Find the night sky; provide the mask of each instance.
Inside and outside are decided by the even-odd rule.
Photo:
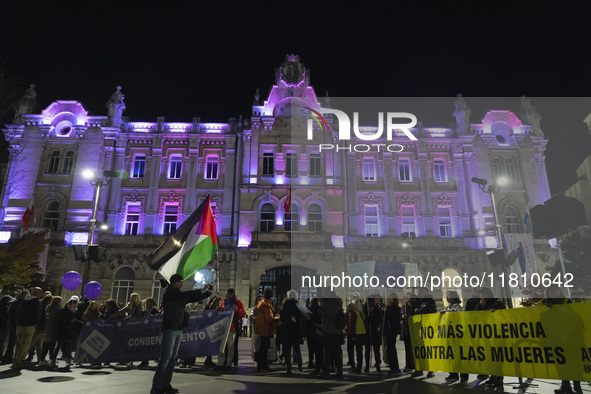
[[[591,97],[589,2],[568,3],[528,1],[453,2],[348,1],[208,1],[147,3],[135,1],[94,1],[91,6],[79,1],[4,1],[0,4],[0,55],[11,75],[37,86],[39,111],[57,99],[79,99],[91,114],[106,115],[105,103],[118,84],[122,86],[127,108],[125,114],[132,121],[155,121],[157,116],[164,116],[169,121],[190,121],[196,115],[204,121],[227,121],[228,117],[249,116],[256,87],[264,98],[274,81],[274,71],[288,53],[299,54],[302,61],[311,71],[311,81],[318,95],[361,97],[452,97],[459,93],[469,97],[516,97],[527,95],[536,104],[535,97]],[[591,137],[582,121],[591,111],[591,103],[584,110],[558,111],[538,105],[542,118],[542,128],[550,140],[547,151],[547,164],[553,194],[574,181],[576,168],[591,151]],[[473,109],[472,122],[477,124],[484,114]],[[446,126],[453,121],[450,108],[449,119],[442,119],[439,125]]]

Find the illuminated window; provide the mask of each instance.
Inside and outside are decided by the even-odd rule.
[[[367,158],[363,159],[362,168],[363,181],[375,181],[376,177],[375,162],[373,158]]]
[[[401,159],[400,158],[398,167],[399,173],[399,178],[400,182],[411,182],[412,180],[412,175],[411,171],[410,160],[408,159]]]
[[[493,157],[491,161],[491,170],[493,179],[497,180],[496,179],[504,175],[503,167],[501,159],[497,157]]]
[[[296,204],[292,204],[290,208],[290,216],[286,212],[284,215],[284,227],[285,231],[299,231],[299,208]]]
[[[218,178],[218,167],[219,159],[217,155],[209,155],[206,159],[206,168],[205,179],[210,180],[214,180]]]
[[[403,207],[401,208],[402,218],[402,233],[416,233],[415,227],[414,208],[415,207]]]
[[[275,222],[275,207],[271,204],[267,203],[261,207],[260,218],[260,232],[269,232],[274,230]]]
[[[129,267],[121,267],[115,274],[113,284],[112,294],[111,298],[115,299],[119,305],[127,303],[132,292],[133,294],[134,285],[135,273],[133,269]]]
[[[285,173],[287,177],[297,177],[298,175],[298,167],[297,154],[295,153],[287,153],[286,158],[286,162]]]
[[[262,176],[273,176],[274,174],[274,153],[270,152],[267,152],[263,153],[263,163]]]
[[[450,207],[439,207],[438,210],[439,221],[440,237],[452,237],[452,231],[450,211]]]
[[[66,174],[70,174],[72,171],[73,166],[74,162],[74,151],[67,151],[65,155],[65,158],[62,170],[62,173]]]
[[[43,227],[55,230],[57,229],[59,222],[59,218],[60,214],[59,209],[60,209],[60,205],[58,201],[54,201],[49,203],[45,211],[43,221]]]
[[[144,176],[145,170],[146,156],[144,155],[136,155],[134,159],[133,166],[133,170],[131,176],[131,178],[143,178]]]
[[[378,237],[378,218],[377,207],[373,206],[365,206],[365,232],[367,237]]]
[[[447,180],[445,164],[444,160],[440,159],[436,159],[433,161],[434,169],[434,177],[436,182],[446,182]]]
[[[308,230],[311,231],[319,232],[323,231],[323,219],[322,208],[317,204],[311,204],[308,209]]]
[[[310,177],[320,177],[321,175],[321,161],[320,154],[318,153],[312,153],[311,155],[310,153],[309,173]]]
[[[126,220],[125,235],[137,235],[139,227],[139,221],[141,210],[141,205],[132,204],[128,205],[127,204]]]
[[[506,233],[520,233],[521,231],[520,221],[515,209],[512,207],[505,207],[505,221]]]
[[[163,235],[171,235],[176,231],[178,219],[178,215],[179,205],[165,205],[164,220],[164,224]]]
[[[55,150],[53,151],[52,151],[49,158],[49,162],[48,173],[57,173],[59,172],[60,152],[56,150]]]
[[[513,158],[506,158],[505,163],[506,174],[507,176],[510,180],[517,180],[517,174],[515,162]]]
[[[179,179],[181,178],[182,166],[182,156],[180,155],[171,155],[170,157],[169,168],[168,178],[171,179]]]

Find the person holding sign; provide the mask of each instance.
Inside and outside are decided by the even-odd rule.
[[[418,287],[418,295],[415,301],[415,305],[414,311],[410,314],[413,315],[435,313],[437,312],[436,304],[434,299],[432,295],[428,293],[426,287]],[[410,376],[415,377],[422,376],[424,371],[417,370]],[[434,372],[428,371],[426,378],[430,378],[434,377]]]
[[[446,294],[446,300],[448,304],[441,313],[443,314],[449,312],[458,312],[465,311],[461,304],[461,300],[458,293],[455,291],[448,291]],[[457,381],[459,378],[459,374],[457,373],[450,372],[449,376],[445,378],[448,381]],[[467,383],[468,378],[468,374],[462,372],[461,377],[461,383],[463,384]]]
[[[484,287],[478,290],[478,294],[480,298],[478,305],[476,306],[476,310],[479,311],[489,310],[493,312],[498,309],[505,309],[505,305],[503,303],[500,299],[494,297],[494,294],[490,288]],[[503,376],[491,376],[488,381],[485,382],[486,385],[491,385],[501,387],[503,386]]]
[[[185,304],[205,299],[210,296],[212,286],[208,283],[200,290],[187,291],[183,292],[180,290],[184,282],[183,276],[175,274],[170,277],[170,283],[163,295],[162,307],[163,311],[161,356],[153,379],[151,393],[152,394],[175,393],[179,391],[170,385],[178,352],[180,346],[183,329],[187,327],[189,322],[189,317],[185,310]]]

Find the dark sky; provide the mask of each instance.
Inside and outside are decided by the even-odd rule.
[[[534,97],[585,97],[591,90],[591,59],[588,55],[590,6],[587,2],[491,1],[435,1],[431,2],[373,1],[354,2],[340,1],[194,1],[149,3],[136,1],[93,1],[91,7],[80,1],[2,1],[0,5],[0,55],[6,60],[10,72],[28,83],[36,83],[40,109],[57,99],[79,99],[92,114],[106,114],[105,104],[117,85],[123,86],[129,119],[152,121],[163,115],[170,121],[189,121],[196,115],[204,121],[226,121],[228,117],[248,116],[256,87],[265,97],[274,80],[274,72],[287,53],[299,54],[306,67],[311,69],[312,84],[319,96],[328,90],[331,96],[416,97],[426,96],[449,97],[461,92],[466,97],[517,97],[523,95]],[[545,112],[538,106],[543,118],[542,127],[550,139],[547,164],[554,193],[572,181],[576,167],[585,156],[591,154],[591,140],[582,120],[591,110],[565,115]],[[442,127],[453,120],[449,119],[442,120]]]

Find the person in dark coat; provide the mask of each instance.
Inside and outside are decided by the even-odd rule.
[[[480,298],[480,300],[476,308],[477,311],[482,311],[489,310],[493,312],[498,309],[505,309],[505,306],[502,301],[494,296],[494,294],[490,288],[483,287],[478,290],[478,294]],[[489,380],[484,383],[487,385],[502,387],[503,385],[503,376],[490,376]]]
[[[329,374],[330,366],[333,362],[336,369],[336,379],[343,379],[343,357],[341,344],[344,344],[344,329],[346,325],[346,318],[344,315],[342,299],[337,296],[334,292],[327,292],[325,296],[321,301],[320,314],[322,318],[322,329],[324,337],[324,364],[322,370],[322,378],[328,378]],[[339,322],[342,318],[342,327],[339,327]]]
[[[365,345],[365,356],[366,366],[364,370],[365,373],[369,373],[370,369],[370,361],[372,348],[374,353],[375,364],[376,372],[380,373],[382,336],[384,312],[385,307],[383,303],[381,295],[376,294],[369,296],[364,312],[366,316],[366,329],[367,335]]]
[[[406,295],[405,300],[401,308],[402,320],[402,324],[401,339],[403,340],[405,349],[405,360],[406,364],[404,370],[405,372],[409,372],[413,371],[415,366],[414,361],[412,350],[411,340],[410,333],[410,325],[409,318],[411,317],[414,310],[415,294],[409,291]]]
[[[3,356],[4,345],[8,337],[8,310],[10,303],[14,301],[13,297],[9,295],[5,295],[0,298],[0,360]]]
[[[71,355],[74,339],[78,336],[82,322],[75,318],[75,314],[77,311],[79,303],[79,297],[75,296],[72,296],[65,306],[59,311],[58,318],[58,344],[56,352],[61,349],[63,358],[66,362],[67,366],[70,366],[72,362],[72,355]]]
[[[427,292],[427,288],[423,287],[418,287],[417,298],[415,299],[414,310],[411,315],[414,315],[436,313],[437,311],[436,303],[432,295]],[[412,375],[413,377],[422,376],[424,371],[419,370],[415,370],[415,371]],[[428,371],[426,378],[430,378],[434,377],[434,372]]]
[[[398,376],[400,376],[400,370],[396,348],[396,338],[401,332],[401,309],[399,300],[396,294],[391,293],[388,298],[384,316],[383,335],[383,339],[386,344],[386,353],[388,362],[389,370],[388,374]]]
[[[161,353],[157,368],[152,383],[151,394],[158,394],[179,392],[171,386],[172,376],[181,341],[182,330],[188,326],[189,317],[185,309],[186,303],[197,302],[210,296],[212,286],[207,284],[200,290],[187,291],[183,292],[180,290],[184,282],[183,276],[175,274],[170,277],[170,284],[165,291],[163,295],[162,307],[163,311]]]
[[[31,294],[26,296],[23,302],[19,305],[16,317],[16,344],[12,368],[19,370],[25,366],[25,360],[27,356],[35,330],[41,320],[41,305],[40,298],[42,295],[42,288],[36,287],[31,290]]]
[[[292,374],[292,349],[293,349],[298,367],[298,369],[301,373],[303,369],[303,364],[300,347],[303,342],[303,315],[298,306],[298,293],[294,290],[288,291],[282,308],[280,312],[280,322],[277,335],[277,342],[282,345],[283,353],[288,374]]]
[[[310,337],[312,340],[313,353],[315,358],[314,370],[311,374],[318,376],[322,374],[321,370],[324,363],[324,335],[322,329],[322,319],[320,313],[320,306],[319,297],[311,299],[309,308],[311,313],[310,318]]]

